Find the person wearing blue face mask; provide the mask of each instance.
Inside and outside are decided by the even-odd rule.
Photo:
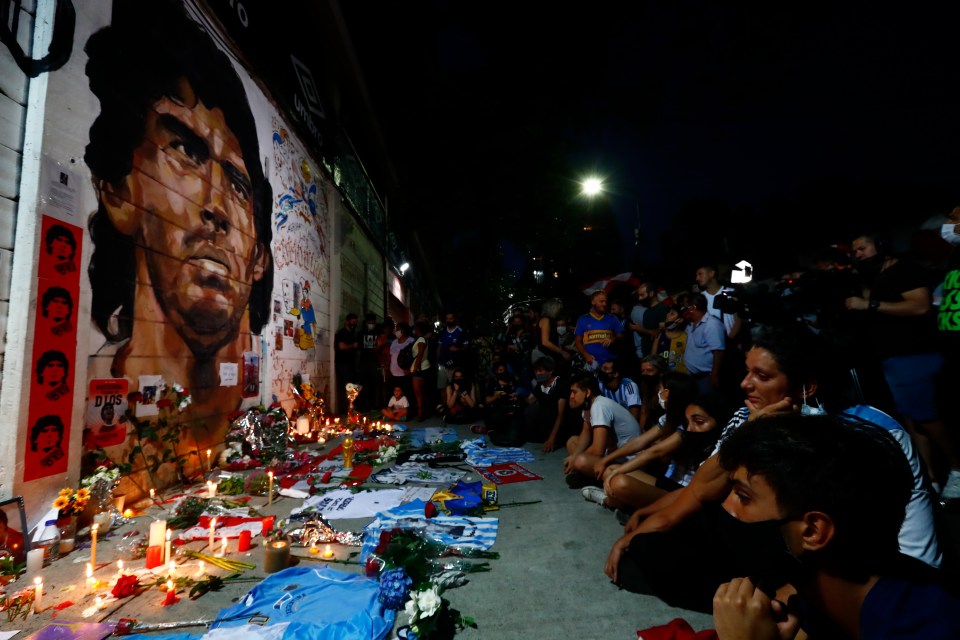
[[[746,573],[717,587],[712,604],[715,627],[720,640],[747,638],[793,638],[800,628],[810,637],[857,638],[864,640],[903,638],[951,639],[960,637],[960,601],[946,590],[939,572],[899,553],[899,534],[911,495],[912,472],[897,443],[885,429],[853,420],[823,416],[807,417],[783,414],[750,423],[730,436],[720,449],[720,466],[728,474],[729,492],[722,505],[720,534],[733,558]]]

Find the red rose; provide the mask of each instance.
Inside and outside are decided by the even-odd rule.
[[[438,512],[437,508],[433,502],[428,502],[425,504],[424,513],[426,518],[432,518],[436,516]]]
[[[121,575],[111,592],[113,596],[119,599],[133,595],[136,593],[139,586],[139,580],[137,576],[133,575]]]
[[[378,577],[383,567],[383,561],[375,556],[369,556],[366,561],[365,566],[365,573],[367,577],[372,578]]]

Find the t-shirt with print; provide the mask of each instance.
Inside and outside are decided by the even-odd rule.
[[[596,359],[597,364],[601,365],[613,357],[609,348],[602,344],[608,340],[612,341],[621,330],[621,326],[618,320],[613,316],[608,314],[598,317],[591,312],[580,317],[576,326],[575,335],[581,337],[585,351]]]
[[[455,352],[450,350],[450,346],[465,347],[470,346],[470,338],[464,329],[458,326],[451,330],[445,327],[439,331],[439,365],[448,369],[464,366],[465,356],[464,352],[460,351]]]
[[[619,386],[614,390],[609,389],[604,383],[600,385],[603,395],[628,409],[634,406],[642,406],[638,385],[628,378],[621,378]]]
[[[399,399],[395,396],[391,396],[388,402],[388,408],[395,409],[404,409],[409,408],[409,403],[405,395],[401,395]]]

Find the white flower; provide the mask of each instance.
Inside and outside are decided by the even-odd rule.
[[[441,599],[436,588],[433,587],[425,591],[417,592],[417,606],[420,610],[423,617],[430,617],[438,610],[441,604]]]
[[[177,383],[175,383],[174,385],[173,383],[173,388],[178,394],[183,392],[183,387]]]
[[[406,602],[404,611],[411,620],[415,620],[419,611],[417,605],[417,601],[415,592],[410,594],[410,599]]]

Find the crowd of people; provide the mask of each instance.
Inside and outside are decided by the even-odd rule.
[[[436,328],[423,316],[413,327],[368,319],[363,336],[350,332],[351,316],[337,337],[338,373],[342,355],[358,349],[357,373],[373,385],[369,408],[382,407],[384,415],[420,420],[437,413],[448,423],[469,424],[499,447],[538,443],[544,452],[563,451],[562,469],[569,486],[615,515],[625,527],[602,570],[621,588],[656,595],[669,604],[714,613],[720,638],[791,637],[800,623],[811,637],[960,637],[960,608],[953,592],[951,553],[943,541],[942,504],[960,497],[960,464],[950,392],[960,367],[960,249],[937,279],[874,233],[852,237],[849,252],[833,246],[821,252],[807,273],[790,273],[762,304],[721,283],[716,265],[704,264],[695,271],[695,287],[674,292],[645,279],[627,297],[609,299],[607,291],[593,291],[585,314],[573,316],[559,299],[515,310],[502,329],[466,331],[452,312]],[[943,226],[942,239],[960,248],[960,210],[956,208]]]

